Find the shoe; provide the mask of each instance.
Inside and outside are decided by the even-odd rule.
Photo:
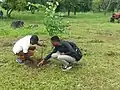
[[[62,71],[67,71],[73,68],[71,67],[73,66],[68,65],[70,66],[64,66],[62,67]]]
[[[16,61],[17,62],[20,64],[24,64],[24,61],[20,60],[22,59],[17,58]]]

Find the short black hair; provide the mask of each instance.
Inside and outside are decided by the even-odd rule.
[[[51,41],[58,41],[59,43],[60,39],[58,36],[53,36],[51,39]]]
[[[37,35],[32,35],[31,39],[30,40],[37,42],[39,41],[39,39]]]

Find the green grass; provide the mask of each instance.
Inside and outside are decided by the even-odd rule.
[[[76,42],[79,47],[81,47],[82,51],[84,55],[79,65],[75,66],[74,67],[73,69],[67,72],[63,72],[61,69],[61,64],[56,60],[52,60],[50,64],[39,68],[35,68],[29,67],[25,65],[19,65],[19,64],[15,62],[15,57],[12,52],[12,50],[13,42],[17,40],[19,38],[29,34],[35,34],[39,35],[39,37],[49,41],[46,41],[46,42],[48,46],[46,51],[45,49],[45,56],[49,51],[50,49],[49,38],[45,31],[44,33],[45,28],[43,24],[43,20],[44,16],[43,13],[36,12],[38,13],[32,15],[28,12],[26,13],[24,12],[16,13],[17,12],[13,13],[14,19],[8,19],[0,20],[0,47],[1,45],[0,52],[0,90],[119,90],[120,88],[120,42],[120,24],[116,23],[108,23],[110,14],[104,16],[103,13],[79,13],[77,16],[65,17],[64,18],[65,21],[69,21],[70,23],[69,31],[71,32],[71,36],[69,39],[67,35],[62,36],[62,38]],[[11,22],[15,20],[24,20],[25,22],[25,27],[20,29],[15,30],[10,27]],[[39,24],[39,27],[35,28],[32,29],[28,28],[29,24]],[[40,56],[40,52],[41,48],[38,47],[35,58],[41,57]]]

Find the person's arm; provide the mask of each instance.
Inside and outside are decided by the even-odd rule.
[[[71,55],[76,53],[76,52],[73,48],[68,42],[65,42],[63,43],[66,48],[68,48],[69,51],[64,54],[68,55]]]
[[[25,60],[29,59],[28,53],[24,53],[24,56]]]
[[[50,59],[52,54],[57,52],[57,49],[55,47],[52,52],[45,57],[44,60],[46,60]]]
[[[23,53],[27,54],[28,52],[28,48],[24,47],[23,48]]]
[[[28,59],[28,50],[27,49],[23,49],[24,56],[25,60]]]
[[[46,61],[51,58],[51,56],[52,54],[57,52],[57,49],[55,47],[52,52],[45,57],[41,62],[40,60],[40,64],[39,62],[37,66],[43,65],[45,61]]]
[[[39,46],[43,46],[43,47],[47,46],[38,42],[37,45]]]
[[[23,43],[23,46],[22,47],[25,59],[29,58],[28,57],[28,52],[30,45],[27,43]]]

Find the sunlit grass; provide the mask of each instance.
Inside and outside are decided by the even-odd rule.
[[[50,38],[45,31],[45,28],[43,24],[44,17],[43,13],[39,12],[35,14],[34,14],[22,12],[19,13],[13,12],[13,19],[8,19],[0,20],[0,47],[1,45],[0,52],[0,89],[3,90],[119,90],[120,88],[120,54],[120,24],[116,23],[111,23],[107,22],[109,21],[110,14],[106,15],[105,17],[103,13],[91,13],[93,12],[85,13],[78,13],[77,16],[72,15],[71,17],[64,17],[64,21],[70,21],[69,32],[71,32],[70,38],[68,35],[62,35],[61,38],[66,38],[66,40],[68,40],[76,42],[77,44],[81,49],[84,55],[79,65],[75,66],[74,67],[73,69],[67,72],[63,72],[61,69],[61,64],[56,60],[52,60],[50,64],[40,68],[32,68],[25,65],[19,65],[19,64],[15,62],[15,57],[12,52],[12,50],[13,42],[17,40],[17,39],[26,35],[33,34],[37,34],[40,38],[44,39],[46,44],[47,44],[47,48],[44,51],[45,55],[50,52],[51,47],[49,39]],[[18,29],[14,29],[10,27],[12,21],[14,21],[15,20],[23,20],[25,23],[25,27]],[[35,58],[41,57],[40,56],[41,48],[38,47]],[[37,24],[40,25],[36,28],[28,28],[30,24]]]

